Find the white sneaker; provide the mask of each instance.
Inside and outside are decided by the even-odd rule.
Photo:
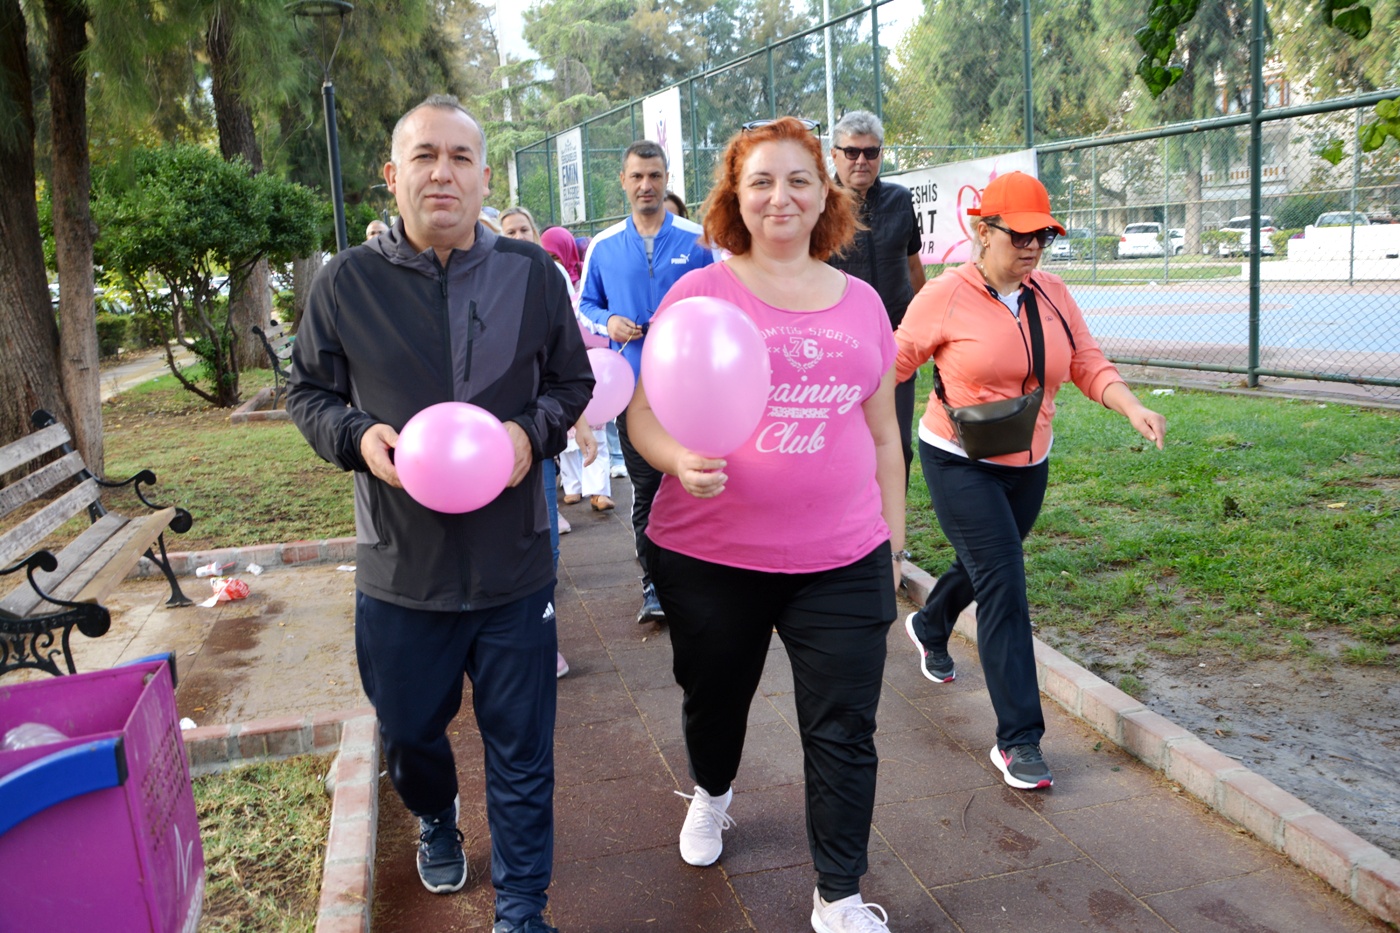
[[[625,466],[621,465],[615,465],[610,468],[609,474],[611,478],[626,478],[627,474]]]
[[[821,897],[819,891],[814,890],[811,924],[815,933],[888,933],[888,914],[881,905],[863,902],[859,893],[827,904]],[[877,917],[873,911],[878,911],[881,916]]]
[[[722,831],[733,827],[736,822],[726,813],[733,796],[732,787],[723,796],[713,797],[696,785],[694,795],[686,795],[676,790],[677,795],[691,801],[690,806],[679,836],[680,853],[684,861],[690,865],[702,867],[712,865],[719,857],[722,851]]]

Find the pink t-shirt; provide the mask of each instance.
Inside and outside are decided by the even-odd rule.
[[[712,499],[697,499],[686,492],[677,478],[665,475],[652,507],[646,533],[658,546],[713,563],[761,571],[797,573],[825,570],[852,564],[889,538],[876,479],[875,445],[862,409],[894,362],[896,350],[886,313],[876,292],[864,282],[847,276],[847,291],[835,305],[818,311],[789,311],[772,307],[749,294],[724,262],[687,273],[666,293],[661,310],[681,299],[700,295],[726,299],[741,308],[757,325],[766,342],[772,371],[767,407],[752,437],[727,457],[725,492]]]

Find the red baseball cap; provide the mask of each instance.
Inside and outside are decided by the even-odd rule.
[[[1009,229],[1022,234],[1053,227],[1061,236],[1065,234],[1065,228],[1051,216],[1049,195],[1043,184],[1033,176],[1017,171],[1000,175],[990,182],[982,192],[980,207],[968,209],[968,216],[1000,216]]]

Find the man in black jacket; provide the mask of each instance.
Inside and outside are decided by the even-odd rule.
[[[873,286],[883,301],[893,329],[898,327],[912,298],[925,285],[925,273],[920,257],[921,235],[909,190],[879,178],[883,157],[883,128],[880,119],[868,111],[852,111],[843,116],[833,128],[831,152],[839,183],[856,195],[862,229],[844,255],[832,257],[828,263]],[[906,468],[906,485],[913,457],[912,432],[915,397],[915,376],[896,386],[896,407]]]
[[[400,219],[388,233],[336,256],[316,278],[293,354],[287,409],[318,455],[355,473],[357,555],[355,643],[362,684],[378,715],[391,781],[420,824],[419,876],[435,894],[461,890],[467,873],[457,820],[458,777],[446,729],[460,708],[464,673],[472,682],[474,708],[483,742],[498,933],[545,933],[542,915],[552,871],[556,629],[552,599],[555,581],[540,463],[565,448],[567,432],[591,398],[592,375],[563,279],[538,245],[500,237],[477,222],[490,177],[482,128],[452,97],[434,95],[405,115],[395,129],[385,180],[396,197]],[[420,505],[403,490],[392,457],[402,425],[423,408],[445,401],[470,402],[501,418],[514,445],[515,463],[509,485],[495,500],[473,512],[444,515]]]

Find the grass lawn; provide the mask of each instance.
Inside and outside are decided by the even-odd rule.
[[[1323,656],[1322,638],[1343,635],[1343,658],[1354,663],[1395,665],[1400,657],[1400,426],[1400,414],[1337,404],[1176,390],[1170,397],[1138,393],[1169,420],[1166,450],[1149,447],[1121,418],[1086,400],[1071,386],[1060,392],[1049,490],[1041,518],[1026,545],[1032,611],[1041,626],[1077,631],[1110,628],[1161,651],[1295,652],[1306,659]],[[160,501],[184,505],[196,518],[190,534],[170,536],[171,549],[188,550],[352,535],[351,477],[317,458],[289,421],[235,425],[165,377],[114,399],[104,408],[109,476],[151,467],[159,476]],[[909,546],[918,564],[936,575],[953,557],[934,519],[916,457],[909,502]],[[245,374],[245,395],[271,378],[264,370]],[[927,398],[932,378],[927,367],[920,372],[919,399]]]
[[[199,933],[310,933],[315,925],[332,801],[322,782],[332,756],[307,756],[249,766],[195,778],[193,784],[206,866],[206,896]]]
[[[1037,526],[1025,543],[1031,609],[1040,626],[1075,631],[1109,628],[1159,651],[1186,654],[1205,649],[1243,654],[1293,652],[1304,658],[1319,657],[1317,639],[1325,633],[1344,635],[1343,659],[1356,663],[1395,665],[1400,655],[1400,573],[1400,415],[1336,404],[1184,391],[1158,398],[1139,388],[1139,397],[1169,420],[1166,450],[1158,452],[1121,419],[1068,386],[1057,397],[1056,433],[1047,498]],[[936,524],[916,459],[909,504],[910,549],[919,565],[937,575],[954,557]],[[931,377],[920,372],[920,398]]]
[[[190,533],[166,536],[170,550],[191,550],[348,536],[353,534],[352,476],[317,457],[291,421],[258,422],[236,425],[229,423],[229,411],[213,409],[166,375],[115,397],[103,406],[107,476],[122,479],[142,469],[152,469],[158,477],[154,501],[186,507],[195,519]],[[270,371],[256,370],[242,374],[241,387],[245,398],[271,382]],[[119,509],[129,496],[112,498]]]

